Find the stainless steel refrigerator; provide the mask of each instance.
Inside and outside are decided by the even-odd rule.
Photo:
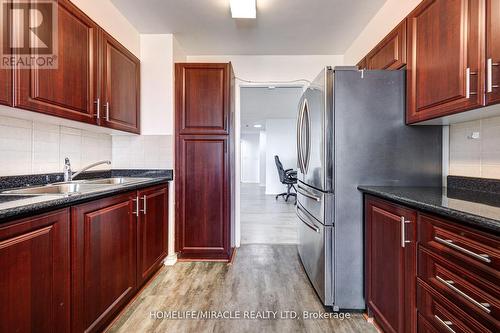
[[[337,67],[324,69],[304,93],[300,101],[297,124],[298,193],[297,214],[299,229],[299,240],[298,251],[305,270],[318,295],[325,305],[347,310],[364,309],[364,241],[363,196],[357,189],[357,185],[432,186],[442,186],[442,128],[433,126],[405,126],[405,71],[360,71],[352,67]]]

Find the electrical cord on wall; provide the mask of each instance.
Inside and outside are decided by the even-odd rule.
[[[238,80],[242,82],[254,84],[279,84],[296,83],[305,82],[309,84],[313,83],[312,82],[306,79],[302,79],[283,81],[258,81],[248,80],[237,77],[234,78],[237,80]]]

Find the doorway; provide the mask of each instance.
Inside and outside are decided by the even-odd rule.
[[[297,244],[297,226],[295,216],[295,185],[289,189],[292,196],[275,196],[288,192],[288,186],[281,181],[275,159],[277,155],[284,169],[297,170],[296,147],[296,120],[299,101],[303,90],[302,86],[258,87],[241,87],[240,94],[240,150],[241,154],[240,193],[240,218],[241,244]]]

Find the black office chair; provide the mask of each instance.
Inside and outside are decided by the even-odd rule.
[[[290,196],[297,197],[296,191],[297,193],[295,186],[293,185],[297,183],[297,172],[292,169],[284,169],[282,164],[280,161],[278,156],[274,156],[276,165],[278,172],[280,181],[282,184],[287,185],[287,192],[276,195],[276,201],[282,195],[286,202]],[[291,192],[292,188],[296,193]]]

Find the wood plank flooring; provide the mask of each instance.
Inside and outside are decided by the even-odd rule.
[[[274,195],[265,195],[265,188],[255,184],[241,183],[241,244],[297,244],[298,240],[297,229],[297,222],[295,212],[294,198],[289,198],[289,202],[285,202],[283,198],[276,200]]]
[[[375,328],[364,320],[361,314],[353,314],[350,319],[305,319],[301,317],[304,311],[324,312],[324,308],[315,294],[304,272],[298,257],[295,245],[268,245],[256,244],[242,246],[238,250],[234,263],[230,265],[220,263],[198,262],[182,262],[170,267],[165,267],[149,286],[128,307],[121,316],[107,331],[115,333],[122,332],[185,332],[189,333],[220,332],[337,332],[347,333],[358,332],[376,332]],[[186,310],[203,311],[260,311],[295,311],[300,317],[296,319],[223,319],[219,320],[181,319],[151,319],[151,311],[188,311]]]

